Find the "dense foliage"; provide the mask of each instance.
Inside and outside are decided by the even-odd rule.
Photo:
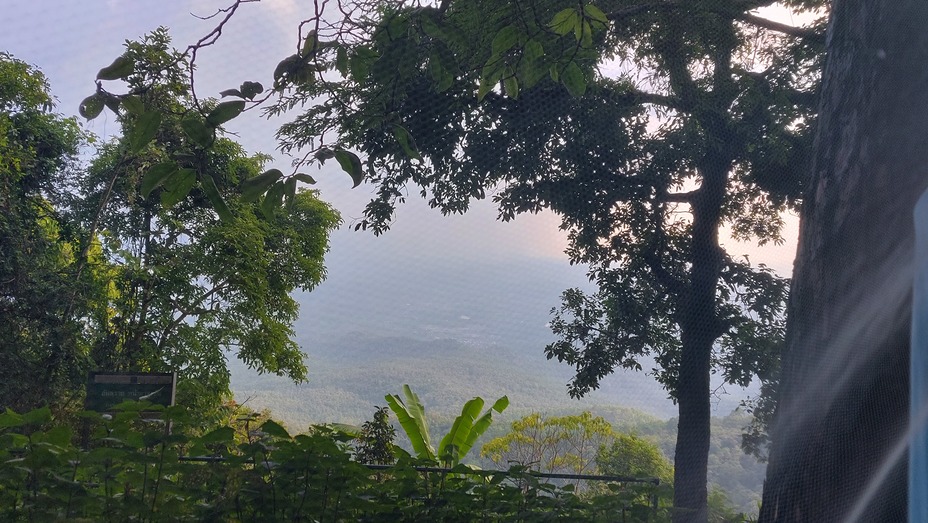
[[[227,425],[195,437],[185,432],[192,420],[182,407],[164,408],[159,421],[146,421],[140,411],[152,409],[151,405],[129,404],[110,418],[93,413],[82,413],[91,435],[82,449],[72,444],[72,430],[51,420],[47,408],[20,415],[10,411],[0,415],[0,515],[6,521],[67,520],[86,519],[100,521],[256,520],[377,521],[611,521],[662,521],[667,517],[651,505],[655,487],[649,484],[608,484],[608,494],[582,499],[567,489],[553,487],[517,468],[505,473],[477,473],[463,466],[452,473],[420,472],[412,468],[420,462],[403,458],[388,471],[373,471],[351,459],[349,437],[325,427],[314,427],[308,433],[291,436],[281,425],[269,420],[247,432],[243,440],[236,440],[237,429]],[[186,460],[183,456],[195,456],[200,460]]]
[[[670,462],[657,445],[645,439],[632,434],[616,434],[612,442],[600,448],[596,458],[596,462],[599,472],[606,475],[614,475],[635,477],[644,476],[656,477],[666,482],[672,482],[673,468]]]
[[[488,457],[497,466],[505,467],[514,463],[537,471],[555,473],[590,474],[596,471],[599,452],[603,446],[608,445],[617,435],[610,424],[602,417],[594,417],[590,412],[586,411],[578,415],[570,416],[544,417],[536,412],[513,422],[509,433],[488,442],[481,448],[481,456]],[[646,472],[639,471],[635,475],[656,477]],[[614,472],[609,472],[614,475],[634,475]]]
[[[0,53],[0,408],[33,408],[49,401],[58,406],[69,403],[81,387],[91,363],[88,359],[88,343],[83,334],[82,319],[105,298],[106,290],[101,271],[91,270],[78,273],[74,270],[82,242],[81,230],[64,220],[56,203],[68,190],[60,181],[79,167],[77,157],[80,147],[88,141],[74,118],[65,118],[53,112],[54,104],[46,79],[38,70],[4,53]],[[100,261],[99,243],[88,246],[86,258]]]
[[[377,464],[382,465],[391,464],[395,461],[394,442],[396,431],[389,421],[389,415],[386,407],[377,407],[372,420],[365,421],[355,441],[355,459],[364,464]]]
[[[87,370],[179,372],[178,400],[204,412],[218,405],[229,392],[227,358],[230,353],[254,369],[302,380],[306,373],[302,352],[292,336],[299,306],[289,294],[296,289],[310,290],[324,279],[323,257],[328,249],[328,233],[340,223],[339,215],[313,191],[298,190],[296,178],[288,186],[280,207],[269,208],[249,198],[248,187],[271,179],[263,169],[268,156],[247,154],[237,143],[222,136],[221,125],[241,108],[194,98],[185,80],[191,68],[184,54],[171,49],[166,30],[158,29],[140,42],[127,42],[125,54],[97,75],[102,80],[123,80],[130,90],[124,96],[110,93],[98,82],[97,92],[81,104],[80,114],[93,119],[107,107],[115,112],[124,132],[120,138],[98,146],[88,166],[76,162],[78,147],[86,141],[75,121],[54,115],[47,84],[39,72],[5,54],[0,55],[0,203],[3,211],[0,220],[0,327],[2,331],[0,407],[32,408],[44,404],[75,406],[81,400]]]

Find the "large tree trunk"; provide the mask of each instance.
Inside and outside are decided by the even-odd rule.
[[[803,205],[799,248],[795,265],[777,419],[770,433],[773,437],[760,521],[805,522],[850,521],[903,522],[906,514],[905,440],[908,412],[909,334],[913,264],[913,206],[928,183],[928,4],[922,0],[847,0],[834,3],[828,41],[818,133],[815,144],[812,177]]]
[[[711,354],[713,345],[722,332],[716,309],[716,293],[722,261],[718,237],[722,202],[724,198],[731,159],[722,151],[711,151],[701,163],[700,170],[703,180],[697,196],[692,202],[693,224],[690,257],[691,265],[689,286],[681,304],[680,317],[682,352],[677,388],[679,414],[677,438],[674,461],[674,523],[705,523],[708,517],[707,496],[707,478],[711,415],[710,391]]]

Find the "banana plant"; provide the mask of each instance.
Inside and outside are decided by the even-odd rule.
[[[509,405],[508,397],[504,396],[496,400],[492,406],[481,415],[485,402],[482,398],[476,397],[465,403],[461,413],[455,420],[449,432],[441,439],[437,453],[431,442],[424,408],[418,397],[407,384],[403,388],[404,399],[395,394],[386,395],[385,399],[399,421],[402,428],[407,435],[418,458],[441,463],[445,466],[452,467],[458,464],[466,456],[477,440],[491,425],[493,412],[502,413]]]
[[[436,453],[431,443],[427,420],[425,416],[424,408],[419,398],[411,389],[408,384],[404,384],[403,391],[406,401],[395,394],[387,394],[385,398],[390,408],[396,416],[402,428],[408,437],[415,453],[418,458],[436,462]]]

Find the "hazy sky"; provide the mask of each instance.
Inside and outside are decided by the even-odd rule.
[[[230,0],[164,0],[147,2],[127,0],[2,0],[4,14],[0,36],[0,49],[41,68],[48,77],[62,113],[75,114],[80,100],[93,92],[95,72],[121,54],[124,40],[137,38],[160,25],[169,26],[176,46],[182,48],[209,32],[217,20],[203,21],[192,15],[206,16],[227,5]],[[370,234],[349,232],[347,227],[335,235],[333,248],[363,252],[365,256],[394,255],[413,252],[423,259],[432,257],[487,258],[552,257],[564,259],[565,236],[557,230],[558,219],[550,214],[520,217],[513,223],[498,223],[492,205],[484,201],[465,216],[444,217],[428,208],[414,192],[407,206],[400,208],[392,232],[375,239]],[[199,52],[197,84],[199,96],[215,96],[220,90],[238,86],[243,80],[257,80],[269,86],[272,69],[281,58],[295,51],[297,35],[296,28],[310,2],[291,0],[264,0],[259,3],[242,5],[217,45]],[[342,213],[348,226],[360,217],[363,205],[372,197],[369,185],[350,190],[350,180],[332,164],[315,174],[324,199],[333,203]],[[276,165],[286,172],[291,161],[275,150],[274,132],[276,125],[251,112],[233,121],[230,126],[248,150],[273,153]],[[725,242],[733,255],[749,254],[752,261],[765,262],[784,274],[791,270],[797,226],[794,218],[786,232],[786,245],[761,249],[729,240]],[[103,138],[111,137],[119,128],[108,111],[85,126]]]

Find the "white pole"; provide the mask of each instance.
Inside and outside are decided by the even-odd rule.
[[[920,198],[914,209],[915,229],[915,276],[914,280],[910,375],[910,423],[911,443],[909,449],[909,492],[908,499],[910,523],[919,523],[928,522],[928,424],[928,366],[928,190]]]

